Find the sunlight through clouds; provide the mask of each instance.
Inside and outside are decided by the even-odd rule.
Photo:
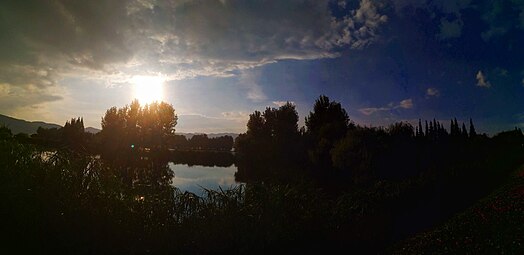
[[[164,99],[163,91],[163,87],[166,80],[161,76],[134,76],[131,80],[132,85],[133,83],[134,95],[133,93],[134,98],[138,99],[141,104],[147,104],[151,103],[155,101],[160,101]]]

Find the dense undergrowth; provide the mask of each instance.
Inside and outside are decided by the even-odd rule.
[[[116,164],[91,156],[66,151],[44,152],[32,145],[19,143],[13,140],[0,141],[0,194],[1,222],[3,246],[6,250],[18,253],[32,252],[75,253],[156,253],[172,252],[187,253],[264,253],[280,251],[327,251],[341,248],[368,253],[378,252],[409,234],[439,222],[488,191],[497,184],[494,177],[503,176],[523,160],[519,154],[494,154],[478,163],[437,172],[429,171],[415,177],[399,180],[380,180],[362,187],[330,191],[316,181],[305,179],[291,183],[252,183],[229,190],[207,190],[202,197],[183,192],[170,185],[173,174],[164,163],[141,159],[140,155],[128,160],[134,164]],[[492,178],[489,186],[482,183],[487,177]],[[477,181],[472,172],[479,176]]]
[[[396,245],[388,253],[396,254],[520,254],[524,253],[524,167],[512,175],[505,184],[467,210],[456,215],[444,224],[434,229],[426,231]]]

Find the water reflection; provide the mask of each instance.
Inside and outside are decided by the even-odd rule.
[[[169,162],[168,166],[174,173],[174,177],[172,180],[172,185],[178,188],[183,192],[186,191],[201,195],[203,194],[203,188],[216,190],[220,187],[226,189],[233,187],[239,184],[239,183],[235,181],[235,172],[237,171],[237,167],[233,165],[223,167],[221,166],[215,166],[211,167],[207,166],[195,165],[190,166],[186,164],[176,164],[172,162]]]

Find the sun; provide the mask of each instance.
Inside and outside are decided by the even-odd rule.
[[[155,101],[162,101],[163,97],[163,88],[165,80],[162,76],[135,76],[131,78],[131,82],[133,85],[134,93],[134,98],[138,99],[141,104],[149,104]]]

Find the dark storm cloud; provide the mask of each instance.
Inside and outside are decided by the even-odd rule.
[[[47,1],[35,0],[33,1],[3,1],[0,5],[0,27],[3,32],[0,51],[2,64],[35,65],[41,65],[45,66],[58,60],[65,60],[72,64],[98,69],[102,68],[104,64],[125,61],[130,57],[130,53],[124,45],[124,29],[127,20],[126,9],[126,1]]]
[[[6,90],[10,90],[9,94],[0,98],[0,106],[5,110],[57,100],[62,97],[53,93],[50,89],[55,86],[62,75],[72,70],[80,68],[102,70],[108,64],[127,61],[132,53],[124,46],[124,29],[127,18],[125,1],[47,1],[43,0],[25,1],[6,1],[0,2],[0,84]]]

